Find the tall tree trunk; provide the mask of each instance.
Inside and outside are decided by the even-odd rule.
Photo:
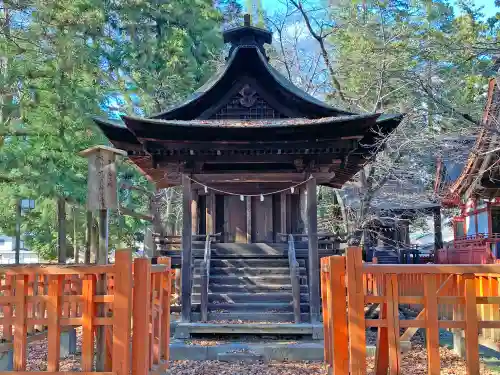
[[[80,254],[77,241],[77,218],[76,211],[77,213],[76,207],[73,207],[73,245],[74,257],[74,261],[77,265],[79,262]]]
[[[66,202],[64,197],[58,197],[57,203],[58,225],[58,263],[66,264],[66,253],[67,249],[66,242]]]
[[[86,237],[85,256],[84,263],[86,264],[90,264],[91,262],[91,256],[92,250],[91,252],[92,244],[92,234],[93,220],[93,216],[91,211],[87,211],[86,216]]]

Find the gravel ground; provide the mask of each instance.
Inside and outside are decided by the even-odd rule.
[[[230,363],[215,361],[174,361],[166,373],[170,375],[282,375],[326,375],[327,372],[322,362],[277,362],[253,364],[239,363]],[[425,349],[422,345],[417,345],[411,351],[402,357],[401,374],[427,375],[426,353]],[[448,349],[440,348],[441,364],[441,375],[466,375],[465,362]],[[374,375],[374,358],[367,358],[367,375]],[[499,373],[487,369],[482,366],[480,375],[498,375]]]
[[[229,363],[214,361],[173,361],[167,373],[171,375],[327,375],[323,363],[319,362],[288,362],[254,363],[250,364],[242,363]],[[426,352],[421,335],[417,334],[412,341],[414,348],[402,357],[402,374],[426,375]],[[46,371],[47,349],[47,340],[42,340],[28,344],[28,362],[27,371]],[[466,375],[465,362],[454,354],[450,349],[440,348],[441,364],[441,375]],[[61,371],[80,371],[80,356],[76,354],[60,360]],[[191,344],[207,346],[221,344],[220,340],[191,340]],[[374,375],[374,358],[367,358],[368,375]],[[485,375],[499,374],[500,373],[482,367],[480,374]],[[77,328],[77,350],[80,351],[81,345],[81,331]],[[366,340],[370,342],[377,338],[375,333],[368,331]]]
[[[201,362],[191,361],[174,361],[167,372],[170,375],[262,375],[324,375],[326,372],[323,364],[319,362],[289,362],[291,363],[275,362],[258,364],[230,363],[214,361],[205,361]]]

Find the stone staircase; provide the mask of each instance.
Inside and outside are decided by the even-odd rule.
[[[221,243],[212,245],[208,303],[208,321],[239,322],[293,322],[292,291],[286,244],[226,244]],[[307,280],[306,257],[298,257],[300,277],[301,307],[301,322],[309,321],[309,301]],[[202,255],[201,244],[197,244],[193,250],[194,260],[192,302],[194,306],[200,303],[201,282],[200,271],[200,266]],[[199,313],[193,312],[193,321],[199,321]]]
[[[374,257],[377,257],[377,260],[379,264],[399,264],[399,258],[398,254],[395,250],[389,249],[376,249],[374,252]]]

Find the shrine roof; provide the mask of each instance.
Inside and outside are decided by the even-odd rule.
[[[153,140],[172,140],[212,142],[225,141],[251,142],[256,141],[269,141],[273,142],[297,140],[324,140],[352,138],[362,139],[366,137],[375,138],[378,132],[386,135],[396,128],[401,120],[401,115],[362,114],[364,115],[355,115],[309,119],[303,118],[281,119],[245,120],[193,120],[189,121],[177,120],[162,120],[129,116],[123,116],[124,124],[113,121],[95,118],[95,121],[107,137],[111,140],[140,146],[142,139]]]
[[[474,193],[481,193],[486,188],[483,184],[488,184],[488,180],[494,185],[498,183],[498,167],[494,168],[498,163],[498,156],[500,149],[500,141],[497,135],[500,128],[499,122],[500,98],[500,91],[497,85],[496,79],[492,78],[489,83],[487,101],[484,112],[482,122],[482,127],[477,136],[474,144],[471,148],[459,176],[449,187],[445,193],[445,200],[458,203],[461,197],[468,198]],[[490,193],[498,194],[498,188],[494,188]]]
[[[231,53],[224,67],[218,70],[214,76],[185,100],[160,113],[149,116],[153,119],[178,120],[191,120],[197,118],[210,118],[219,107],[227,102],[229,93],[233,92],[234,87],[240,88],[246,83],[255,88],[258,93],[288,117],[306,117],[310,118],[349,115],[354,113],[331,106],[314,97],[295,85],[270,65],[265,56],[257,45],[238,45]]]

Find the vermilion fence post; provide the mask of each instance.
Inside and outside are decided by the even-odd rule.
[[[324,347],[324,360],[330,369],[333,365],[331,354],[332,354],[332,344],[331,319],[329,308],[330,301],[328,297],[328,293],[332,293],[328,290],[329,288],[329,276],[330,270],[329,261],[329,257],[322,257],[321,260],[321,293],[322,303],[323,325]]]
[[[133,283],[132,276],[132,256],[129,249],[116,251],[115,256],[115,270],[114,280],[113,325],[112,362],[112,371],[119,375],[128,375],[130,372],[130,355],[132,310],[131,301]]]
[[[28,275],[17,275],[15,281],[15,303],[14,336],[14,342],[13,365],[14,371],[24,371],[26,367],[27,357],[27,307],[26,298],[28,291]]]
[[[400,329],[399,318],[399,298],[398,277],[394,274],[386,275],[386,284],[387,314],[388,349],[389,367],[389,375],[399,375],[401,368],[400,340],[399,333]]]
[[[436,282],[436,277],[433,275],[424,275],[424,289],[425,311],[426,340],[427,352],[428,375],[439,375],[440,373],[439,336],[438,313],[437,287]]]
[[[134,277],[133,300],[133,320],[132,357],[132,375],[149,375],[150,352],[149,343],[149,335],[150,317],[151,311],[150,307],[151,265],[150,260],[146,258],[140,258],[134,260]]]
[[[364,317],[364,296],[362,270],[362,250],[358,247],[348,247],[346,253],[347,285],[348,321],[348,328],[350,344],[349,348],[350,368],[351,375],[362,375],[366,374],[366,337]]]
[[[171,259],[167,257],[158,258],[158,264],[166,265],[167,269],[163,276],[162,281],[162,287],[160,292],[163,294],[162,304],[161,309],[162,307],[161,328],[162,326],[161,339],[161,356],[164,361],[166,366],[168,366],[169,356],[170,334],[170,314],[171,292],[171,284],[172,276],[171,263]]]
[[[6,289],[4,293],[5,296],[14,296],[13,289],[13,283],[14,277],[9,275],[5,277],[5,285]],[[3,338],[8,341],[12,341],[13,337],[12,332],[12,324],[8,324],[3,326]],[[13,317],[13,313],[12,305],[5,304],[3,308],[4,319],[9,320]]]
[[[333,358],[332,356],[334,375],[349,375],[349,357],[347,316],[346,303],[346,284],[345,280],[346,270],[346,261],[345,257],[335,256],[328,257],[329,265],[329,280],[327,281],[329,285],[327,297],[328,297],[328,309],[330,313],[330,325],[333,336],[333,340],[330,347],[333,352]]]
[[[476,293],[475,276],[472,274],[467,274],[463,276],[465,284],[465,333],[466,355],[466,359],[467,375],[474,375],[479,374],[479,351],[478,328],[478,323],[476,299]]]
[[[47,306],[48,312],[47,316],[48,322],[48,328],[47,339],[48,345],[47,349],[48,353],[47,366],[47,371],[52,372],[59,371],[60,345],[61,327],[60,328],[61,308],[61,296],[63,295],[64,275],[49,275],[48,300]]]
[[[83,372],[88,372],[92,371],[94,355],[94,331],[93,320],[95,316],[95,310],[94,297],[96,289],[96,275],[85,275],[82,284],[82,297],[83,301],[82,306],[82,352],[81,367]]]

